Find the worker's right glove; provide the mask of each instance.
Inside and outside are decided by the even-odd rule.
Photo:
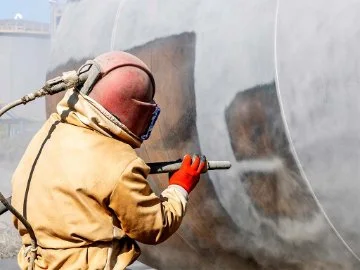
[[[200,179],[200,175],[206,165],[206,157],[204,156],[195,155],[193,161],[191,156],[187,154],[184,157],[180,169],[177,171],[170,177],[169,182],[170,185],[178,185],[185,189],[189,194],[195,187]]]

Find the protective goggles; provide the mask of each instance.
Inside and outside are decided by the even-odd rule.
[[[155,110],[153,111],[151,120],[147,129],[144,134],[140,136],[141,140],[147,140],[150,136],[153,128],[157,120],[161,110],[160,111],[160,107],[156,104]]]

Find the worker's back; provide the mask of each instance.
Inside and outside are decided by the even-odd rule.
[[[61,265],[66,260],[70,268],[63,267],[67,269],[80,269],[89,263],[92,269],[103,269],[106,263],[108,250],[111,246],[114,235],[124,236],[120,229],[114,230],[113,222],[117,222],[108,206],[111,194],[115,186],[126,166],[137,157],[135,152],[129,144],[105,136],[91,129],[61,122],[56,114],[53,114],[34,138],[28,147],[13,177],[13,196],[12,203],[28,220],[33,228],[38,241],[39,249],[38,253],[43,259],[37,260],[37,264],[51,268]],[[30,238],[22,224],[15,218],[15,224],[19,229],[22,236],[23,245],[30,246]],[[19,252],[19,259],[25,269],[27,263]],[[133,248],[133,240],[125,238],[131,242],[129,248]],[[88,246],[86,249],[73,249]],[[74,256],[70,261],[68,256]],[[46,252],[41,251],[46,248]]]

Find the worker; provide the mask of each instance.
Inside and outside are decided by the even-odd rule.
[[[18,255],[18,262],[22,270],[29,266],[31,253],[35,253],[34,269],[123,269],[134,262],[141,253],[137,242],[154,245],[162,242],[171,236],[179,227],[185,214],[189,192],[193,190],[206,163],[205,157],[185,155],[180,169],[169,178],[169,185],[159,196],[155,195],[146,180],[150,169],[135,151],[150,135],[160,110],[154,100],[155,90],[155,81],[148,67],[137,57],[121,51],[115,51],[102,54],[80,68],[78,73],[89,72],[89,77],[82,86],[69,89],[57,106],[57,113],[53,113],[34,137],[27,148],[12,178],[13,197],[12,204],[30,222],[36,237],[38,247],[34,251],[30,245],[31,241],[29,233],[18,219],[14,217],[14,224],[22,238],[22,246]]]

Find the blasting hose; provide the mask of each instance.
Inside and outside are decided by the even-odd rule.
[[[28,270],[30,270],[34,269],[34,264],[36,257],[37,246],[37,242],[34,231],[28,221],[13,207],[3,195],[0,191],[0,200],[5,207],[17,218],[22,222],[29,234],[31,239],[31,245],[29,251],[31,252],[30,255],[30,259],[29,263]]]

